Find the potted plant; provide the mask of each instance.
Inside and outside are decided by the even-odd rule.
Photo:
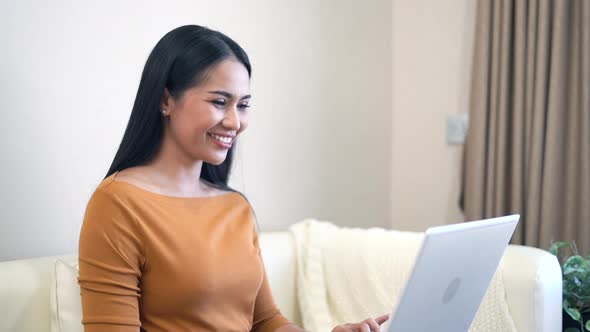
[[[590,255],[585,257],[581,256],[578,251],[574,241],[569,242],[554,242],[548,251],[557,257],[562,269],[563,291],[563,332],[581,332],[590,331]]]

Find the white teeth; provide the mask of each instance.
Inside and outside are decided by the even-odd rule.
[[[222,142],[227,143],[231,143],[232,139],[233,138],[220,136],[212,134],[211,135],[212,137]]]

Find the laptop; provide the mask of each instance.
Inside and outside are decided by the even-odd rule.
[[[473,320],[513,233],[520,217],[519,214],[503,217],[430,228],[426,231],[422,246],[419,252],[414,266],[396,309],[390,320],[387,332],[422,332],[431,331],[454,332],[467,332]]]

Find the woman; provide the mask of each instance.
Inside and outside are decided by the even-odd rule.
[[[80,236],[79,253],[80,283],[85,331],[171,331],[303,331],[282,316],[274,303],[261,259],[253,212],[245,197],[227,185],[236,138],[248,127],[251,67],[247,55],[239,45],[222,33],[198,26],[193,25],[179,27],[165,35],[151,52],[144,69],[131,115],[121,144],[106,177],[98,187],[88,204]],[[336,327],[334,331],[377,331],[388,316]]]

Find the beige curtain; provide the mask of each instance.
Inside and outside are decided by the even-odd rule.
[[[575,240],[585,255],[590,249],[590,0],[479,0],[478,6],[470,107],[470,124],[465,146],[462,202],[466,219],[471,220],[520,212],[522,218],[512,242],[548,249],[552,240]]]

